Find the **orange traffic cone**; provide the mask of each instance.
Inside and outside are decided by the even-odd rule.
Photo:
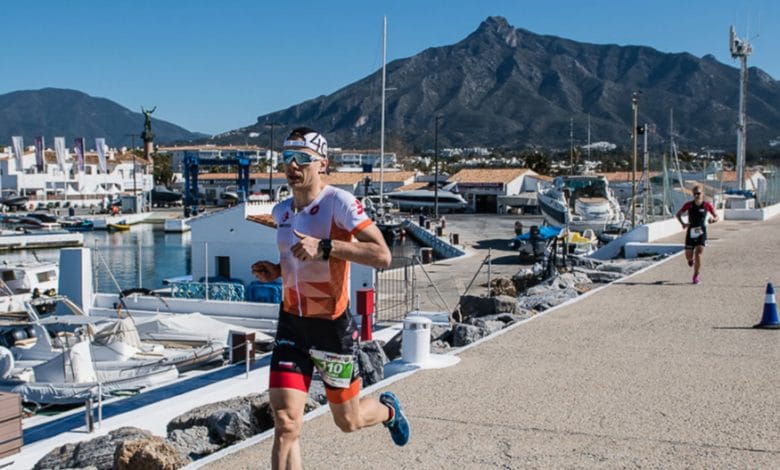
[[[767,283],[766,295],[762,319],[759,324],[754,325],[754,328],[773,329],[780,329],[780,320],[778,317],[778,310],[776,302],[774,289],[772,283]]]

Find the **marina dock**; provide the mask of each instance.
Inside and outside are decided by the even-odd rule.
[[[0,235],[0,251],[24,249],[30,249],[53,248],[83,246],[83,235],[80,233],[52,233],[40,232],[38,233],[30,233],[6,234]]]
[[[780,466],[780,422],[776,410],[780,376],[775,370],[780,357],[779,332],[751,328],[761,319],[767,282],[778,282],[780,216],[764,221],[723,221],[711,227],[700,285],[691,285],[691,270],[679,254],[604,288],[597,289],[459,351],[460,363],[456,367],[420,371],[377,390],[393,390],[400,398],[411,423],[412,437],[404,448],[394,446],[382,425],[351,434],[340,433],[327,412],[306,422],[302,436],[302,458],[307,467],[414,469],[422,468],[701,467],[771,468]],[[191,465],[195,468],[261,468],[269,466],[272,440],[267,438]],[[476,253],[441,268],[456,284],[468,281],[483,257]],[[678,244],[682,234],[661,241]],[[348,452],[336,452],[332,449],[354,449]]]

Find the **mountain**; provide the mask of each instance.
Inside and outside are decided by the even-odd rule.
[[[387,88],[386,119],[387,138],[391,149],[398,142],[421,149],[434,147],[434,116],[439,115],[439,146],[568,147],[572,119],[575,144],[586,144],[588,118],[590,116],[592,141],[611,141],[625,148],[631,146],[632,93],[639,90],[638,122],[654,125],[658,133],[650,142],[661,145],[668,137],[670,110],[674,110],[674,126],[680,146],[720,148],[733,151],[736,146],[739,69],[718,62],[711,56],[699,58],[687,53],[663,53],[649,47],[586,44],[512,27],[503,17],[489,17],[467,38],[453,45],[427,49],[413,57],[392,61],[387,68]],[[379,147],[381,74],[380,70],[327,96],[321,96],[259,118],[255,124],[216,136],[214,143],[241,143],[250,132],[267,133],[264,122],[278,122],[283,130],[305,124],[324,132],[334,147]],[[756,67],[748,70],[748,147],[767,148],[770,139],[780,137],[780,83]]]
[[[139,112],[133,112],[114,102],[104,98],[97,98],[78,91],[65,89],[47,88],[39,90],[18,91],[0,95],[0,137],[6,145],[10,145],[10,136],[23,135],[25,145],[33,145],[34,137],[44,135],[47,146],[52,146],[54,136],[65,136],[69,146],[75,137],[85,137],[88,148],[93,148],[95,137],[105,137],[108,145],[113,147],[130,146],[133,139],[126,134],[140,135],[144,128],[144,116]],[[155,144],[159,144],[203,138],[203,134],[193,133],[171,123],[153,118],[152,123]],[[135,137],[135,146],[142,146],[141,137]]]

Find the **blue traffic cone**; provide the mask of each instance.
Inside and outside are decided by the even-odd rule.
[[[778,310],[776,302],[774,289],[772,283],[767,283],[766,294],[763,315],[759,324],[754,325],[754,328],[773,329],[780,329],[780,320],[778,317]]]

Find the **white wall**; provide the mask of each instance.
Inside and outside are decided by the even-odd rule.
[[[259,205],[253,204],[248,210],[245,204],[240,204],[231,208],[194,218],[188,222],[192,229],[192,273],[194,281],[200,279],[208,269],[209,276],[214,276],[216,272],[216,256],[230,256],[231,277],[240,278],[246,283],[256,280],[251,272],[251,265],[256,261],[265,259],[277,263],[279,258],[276,242],[276,229],[246,220],[247,212],[270,212],[271,204]]]

